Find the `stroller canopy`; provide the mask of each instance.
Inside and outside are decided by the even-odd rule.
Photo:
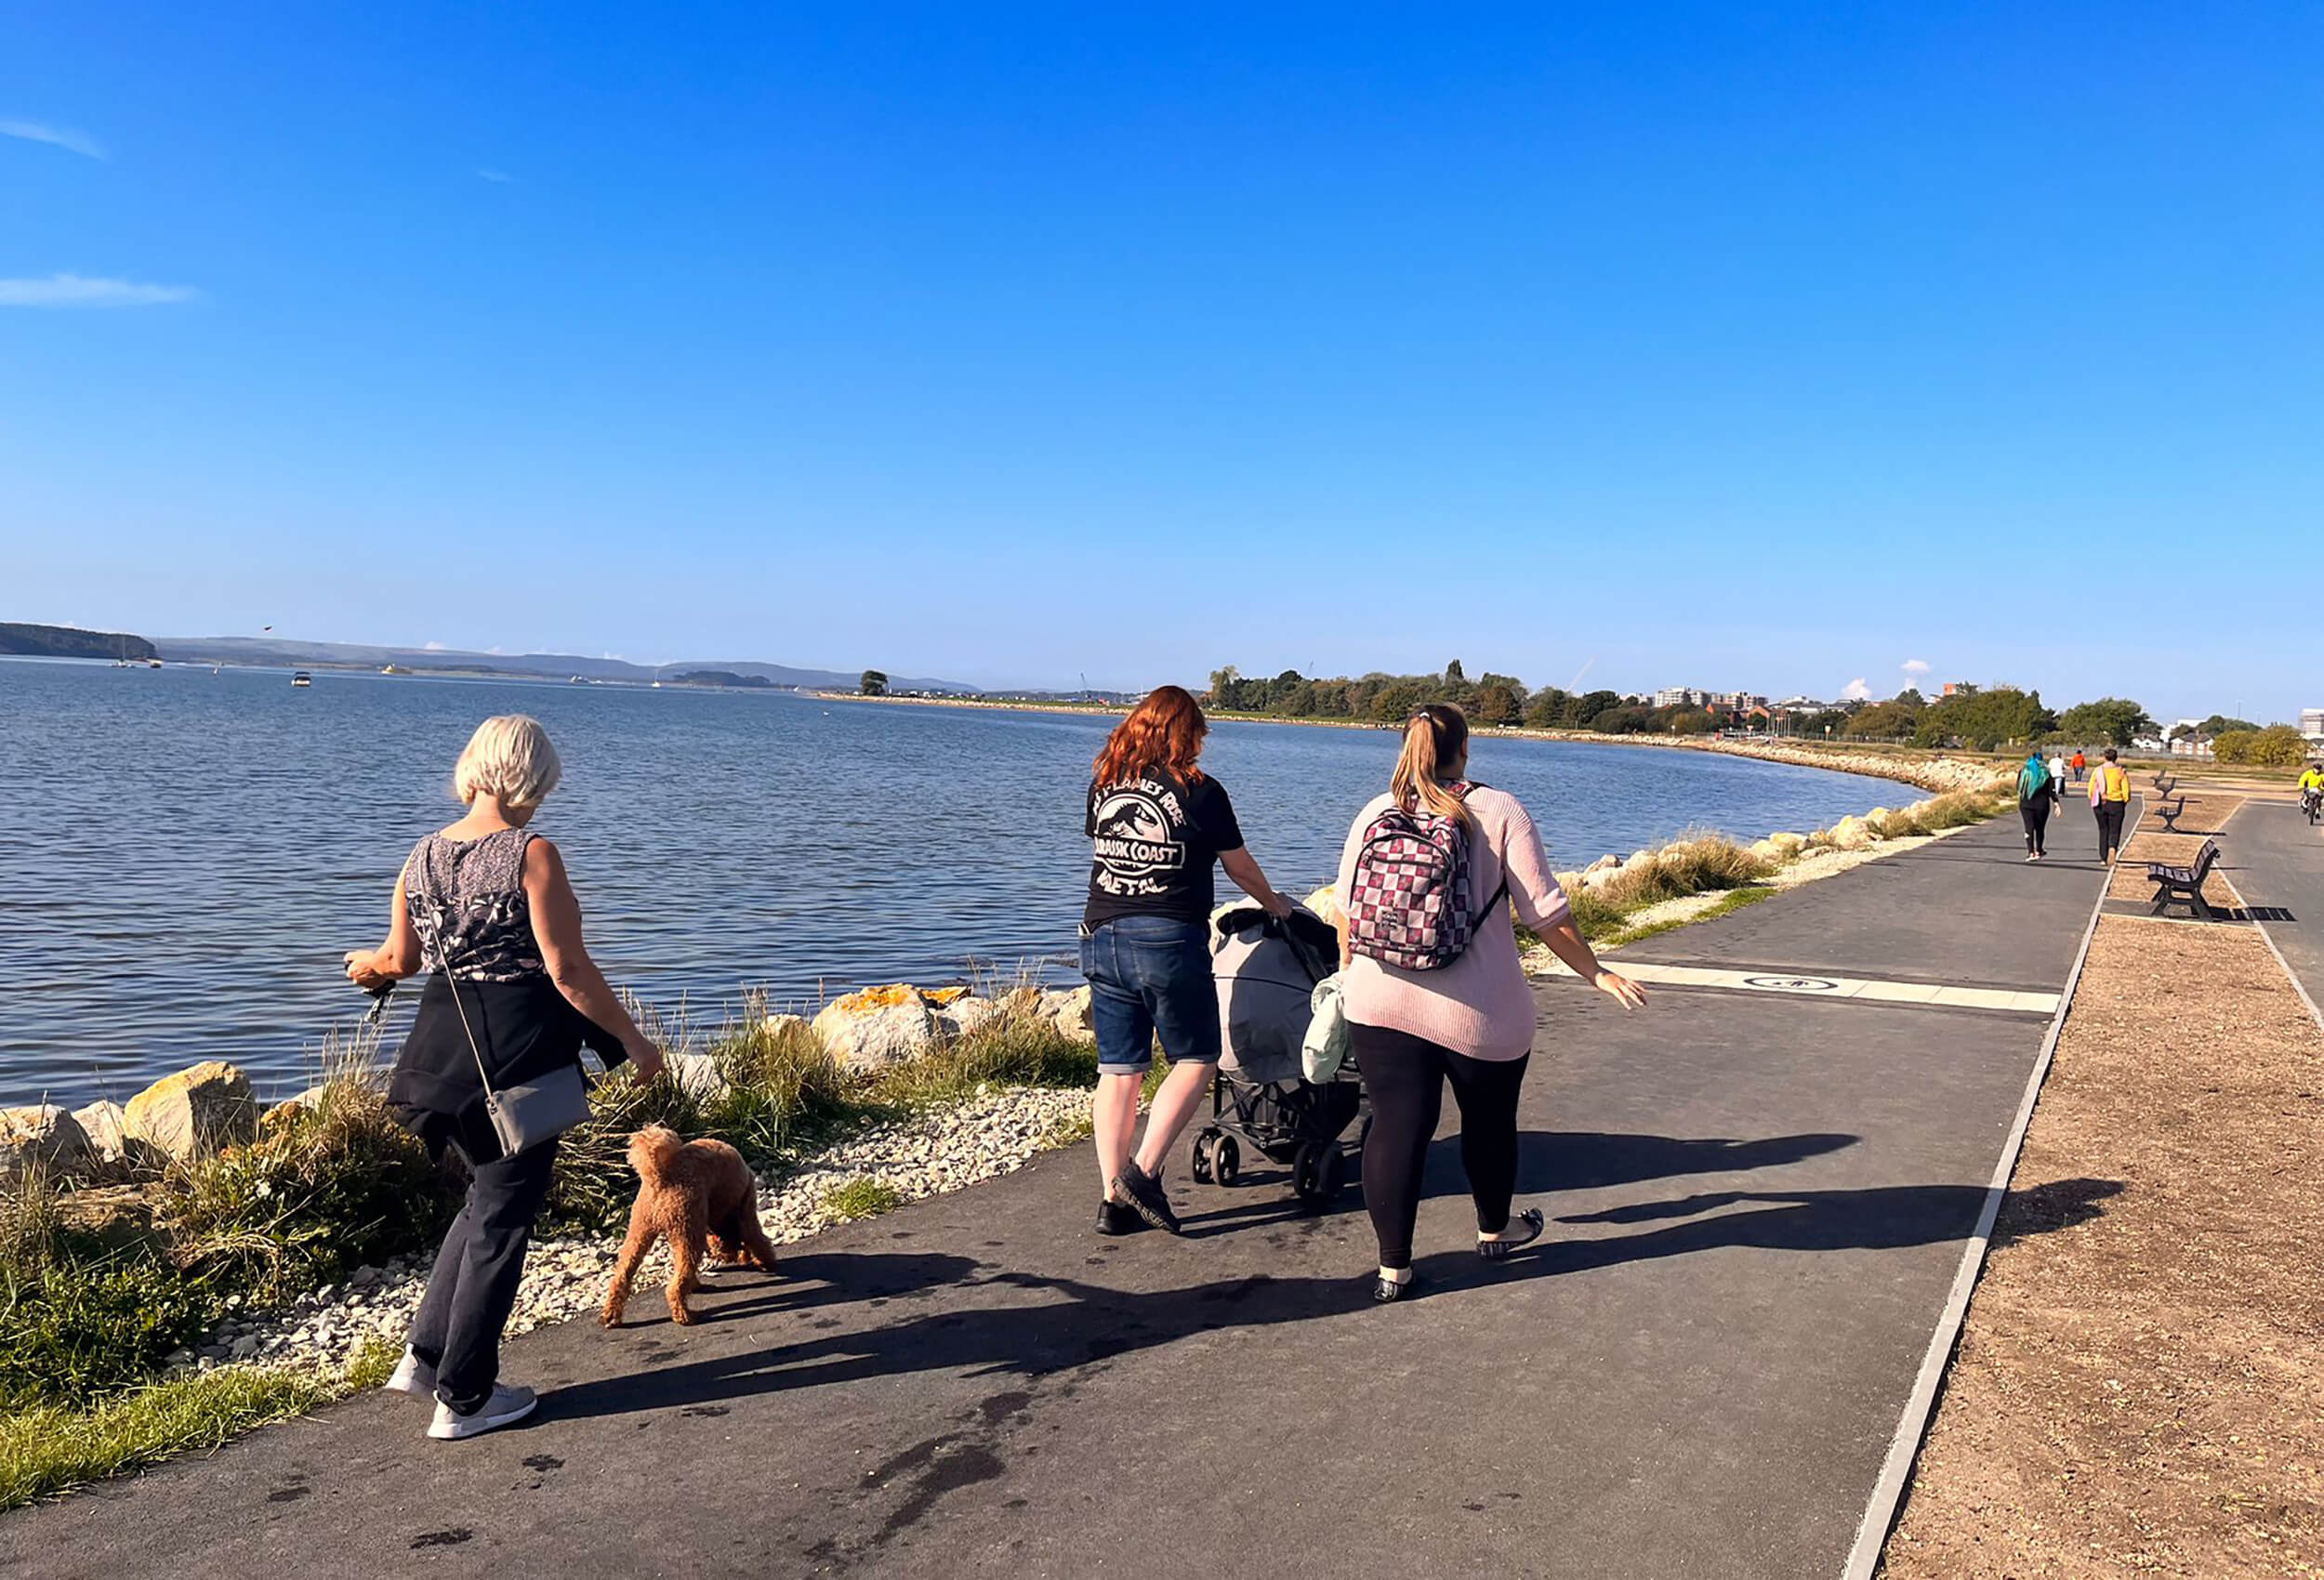
[[[1312,996],[1315,983],[1338,968],[1338,935],[1328,923],[1301,907],[1280,922],[1252,904],[1225,907],[1213,916],[1211,934],[1214,981],[1219,1000],[1223,1043],[1221,1071],[1248,1083],[1298,1083],[1301,1078],[1301,1045],[1312,1017]]]

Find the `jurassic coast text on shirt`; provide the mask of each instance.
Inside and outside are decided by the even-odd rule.
[[[1219,854],[1242,849],[1244,842],[1228,794],[1208,776],[1189,783],[1166,770],[1155,769],[1132,781],[1103,787],[1091,783],[1085,828],[1094,846],[1085,927],[1091,928],[1126,915],[1159,915],[1192,921],[1206,920],[1215,903],[1213,867]]]

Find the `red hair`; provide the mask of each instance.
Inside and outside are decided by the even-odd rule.
[[[1101,788],[1126,783],[1158,766],[1193,783],[1203,777],[1195,763],[1208,726],[1200,706],[1185,689],[1171,684],[1153,691],[1111,732],[1093,764],[1094,777]]]

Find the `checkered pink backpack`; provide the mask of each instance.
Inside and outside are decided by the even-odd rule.
[[[1367,824],[1344,906],[1353,952],[1404,969],[1427,970],[1448,967],[1467,950],[1479,925],[1506,894],[1506,879],[1481,911],[1472,908],[1473,873],[1467,835],[1459,822],[1434,813],[1392,805]],[[1462,798],[1475,786],[1464,782],[1450,786]]]

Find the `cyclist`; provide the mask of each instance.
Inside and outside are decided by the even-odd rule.
[[[2324,764],[2313,763],[2308,764],[2297,782],[2301,794],[2303,810],[2313,824],[2324,811]]]

